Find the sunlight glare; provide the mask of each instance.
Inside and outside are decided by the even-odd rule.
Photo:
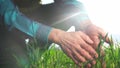
[[[102,28],[106,31],[111,34],[115,37],[120,40],[120,29],[119,31],[120,28],[120,24],[119,26],[120,20],[120,7],[119,9],[120,3],[119,5],[120,1],[118,0],[78,0],[80,1],[84,4],[90,18],[93,23]]]

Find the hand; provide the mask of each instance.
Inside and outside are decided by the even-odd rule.
[[[106,34],[106,32],[101,28],[93,24],[89,24],[83,31],[91,38],[93,42],[94,42],[92,47],[96,49],[100,41],[99,37],[101,34],[102,38],[105,38]],[[107,36],[106,38],[106,42],[109,42],[109,38]]]
[[[82,61],[83,62],[86,62],[88,60],[93,60],[94,57],[96,57],[97,59],[98,55],[96,52],[90,45],[93,44],[93,41],[84,33],[80,31],[76,32],[66,32],[61,30],[55,29],[53,29],[50,34],[48,38],[49,40],[54,42],[55,43],[59,44],[64,52],[65,54],[66,52],[67,56],[69,56],[74,62],[80,66],[81,66]],[[92,64],[95,64],[95,61],[93,61]],[[87,64],[90,66],[91,66],[91,64]]]

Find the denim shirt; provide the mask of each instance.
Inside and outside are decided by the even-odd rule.
[[[48,37],[52,29],[52,27],[47,26],[40,23],[36,21],[30,19],[23,15],[13,3],[11,0],[0,0],[0,16],[3,16],[4,18],[4,23],[8,26],[10,26],[10,29],[14,27],[27,34],[33,37],[37,37],[41,42],[47,43],[48,41]],[[87,12],[83,11],[85,10],[80,7],[82,7],[81,3],[75,0],[63,0],[64,4],[62,5],[72,5],[81,9],[82,9],[83,12],[80,12],[83,14]],[[86,17],[82,17],[80,18],[84,20],[89,18],[85,16]]]

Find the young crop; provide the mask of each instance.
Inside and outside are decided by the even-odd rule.
[[[29,43],[26,48],[27,48],[28,61],[27,61],[23,63],[24,58],[19,58],[16,56],[15,56],[18,62],[19,66],[21,66],[21,68],[79,68],[70,58],[63,53],[63,51],[58,49],[54,48],[54,46],[50,49],[44,50],[39,47],[37,42],[35,41],[36,42]],[[115,44],[113,44],[112,39],[111,37],[111,42],[110,42],[108,47],[105,47],[104,43],[106,38],[104,39],[101,38],[101,35],[100,37],[100,42],[96,51],[97,51],[98,55],[98,58],[94,60],[96,60],[96,64],[91,67],[94,68],[120,68],[120,46],[119,46],[120,44],[119,43]],[[90,64],[92,60],[87,60],[89,61],[85,63],[81,63],[83,64],[82,68],[84,68],[89,62]]]

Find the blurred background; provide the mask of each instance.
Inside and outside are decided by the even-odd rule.
[[[120,41],[120,29],[119,31],[120,27],[120,24],[119,26],[120,20],[120,10],[119,5],[120,7],[120,1],[118,0],[78,0],[82,2],[83,2],[85,6],[87,11],[88,11],[88,14],[93,23],[94,23],[99,26],[106,30],[109,34],[113,36],[114,40]]]
[[[89,17],[93,23],[102,28],[109,33],[110,37],[112,35],[114,40],[116,41],[120,41],[120,32],[119,28],[120,30],[120,24],[119,26],[120,20],[120,10],[119,5],[120,7],[120,1],[118,0],[77,0],[83,3],[86,9],[89,16]],[[47,4],[52,3],[55,1],[51,0],[41,0],[42,2],[42,4]]]

